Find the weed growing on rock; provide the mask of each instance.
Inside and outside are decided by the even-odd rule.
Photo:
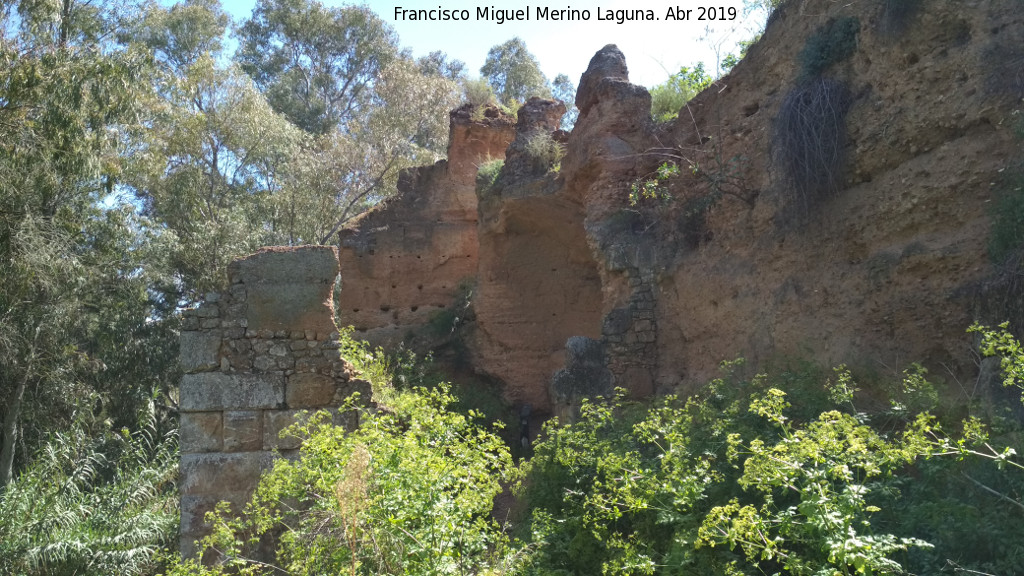
[[[560,168],[560,163],[565,154],[565,148],[563,144],[555,140],[550,132],[543,131],[536,131],[530,135],[527,139],[524,151],[533,161],[535,167],[544,170],[550,169],[557,172]]]
[[[850,96],[845,84],[838,80],[822,78],[810,82],[791,91],[783,101],[773,134],[773,159],[783,176],[785,183],[794,190],[805,213],[816,199],[837,191],[841,184],[846,138],[845,118],[850,104]]]
[[[671,201],[672,197],[668,190],[668,180],[680,174],[679,166],[674,162],[663,162],[656,170],[645,178],[638,179],[631,184],[630,188],[629,201],[631,206],[636,206],[644,200],[657,200],[663,202]]]
[[[831,19],[811,36],[807,40],[799,57],[802,68],[802,78],[807,79],[817,78],[831,66],[852,56],[857,46],[857,35],[859,31],[860,23],[856,17],[842,17],[835,19]]]
[[[471,78],[463,80],[463,90],[465,101],[474,105],[481,113],[486,106],[498,104],[497,99],[492,88],[485,78]]]
[[[479,165],[476,180],[476,190],[479,197],[483,198],[491,195],[497,182],[502,169],[504,166],[504,159],[491,159]]]

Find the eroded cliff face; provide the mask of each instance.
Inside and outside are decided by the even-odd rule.
[[[349,394],[369,391],[340,359],[332,314],[376,345],[410,341],[425,348],[457,340],[469,367],[500,382],[509,402],[532,405],[535,415],[570,414],[580,398],[622,387],[637,397],[668,391],[689,392],[716,375],[720,361],[743,356],[753,368],[792,357],[828,365],[842,362],[877,372],[895,372],[918,360],[937,374],[967,380],[977,375],[965,329],[973,320],[1024,322],[1019,269],[994,266],[987,253],[992,205],[1003,175],[1024,157],[1016,126],[1024,127],[1024,16],[1019,0],[932,0],[924,2],[789,0],[777,11],[762,39],[733,72],[693,99],[672,123],[657,125],[650,120],[650,95],[629,82],[625,56],[612,45],[597,52],[578,89],[579,120],[570,135],[556,130],[564,105],[536,98],[524,104],[515,120],[494,109],[453,111],[449,160],[403,173],[399,195],[359,218],[340,235],[339,253],[324,247],[266,250],[231,265],[232,285],[186,317],[182,334],[182,547],[191,554],[193,539],[209,531],[202,514],[220,499],[243,503],[276,450],[287,455],[300,441],[277,435],[303,408],[336,410]],[[852,39],[850,53],[808,74],[809,38],[840,38]],[[661,183],[671,200],[629,200],[631,184],[650,179],[666,161],[681,170]],[[495,185],[477,189],[477,167],[494,157],[506,159]],[[331,297],[340,268],[340,290]]]
[[[460,334],[474,368],[503,382],[508,400],[560,412],[581,396],[620,386],[639,396],[675,389],[689,390],[717,374],[718,362],[743,355],[753,366],[793,356],[826,364],[845,362],[879,371],[898,370],[912,360],[961,378],[973,372],[965,328],[985,311],[997,315],[982,289],[997,272],[987,256],[991,201],[999,176],[1021,153],[1010,126],[1019,117],[1024,89],[1024,13],[1015,0],[932,1],[897,10],[888,2],[833,3],[822,0],[791,0],[776,12],[764,36],[735,70],[690,102],[674,122],[656,126],[651,120],[647,90],[629,83],[625,56],[612,45],[596,54],[578,89],[579,120],[569,136],[558,132],[559,104],[535,99],[522,107],[516,126],[493,111],[489,121],[474,121],[468,109],[455,113],[450,161],[406,174],[401,196],[367,215],[342,236],[340,317],[375,342],[395,342],[415,332],[455,299],[458,284],[472,285],[472,319]],[[852,54],[807,73],[808,38],[824,36],[838,21],[853,35]],[[680,174],[662,183],[673,200],[629,202],[630,184],[650,177],[663,161],[680,166]],[[837,161],[815,176],[813,164],[793,156],[793,140],[813,139]],[[495,185],[479,196],[473,189],[477,163],[507,153],[507,161]],[[539,133],[565,145],[560,165],[538,160],[528,144]],[[827,119],[833,128],[804,134],[792,126],[822,126]],[[816,118],[823,102],[831,116]]]
[[[489,159],[502,158],[514,135],[514,120],[495,109],[489,109],[474,117],[472,107],[465,106],[452,112],[448,159],[429,166],[406,171],[400,176],[398,196],[362,215],[340,233],[341,288],[336,302],[342,325],[352,325],[360,336],[375,344],[395,346],[455,303],[458,293],[472,285],[477,275],[477,205],[475,183],[478,166]]]

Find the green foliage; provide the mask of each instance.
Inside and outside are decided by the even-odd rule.
[[[993,573],[1015,573],[1024,555],[1013,536],[1024,507],[1017,496],[1024,482],[1016,449],[1024,435],[1002,431],[1002,449],[976,418],[963,422],[963,431],[950,436],[926,410],[936,392],[921,367],[911,366],[896,387],[903,418],[896,424],[888,411],[873,415],[855,411],[858,387],[850,372],[841,366],[828,380],[820,370],[803,368],[774,376],[758,375],[747,383],[727,375],[686,401],[670,397],[647,406],[616,399],[584,404],[579,422],[565,426],[549,425],[525,469],[521,491],[530,508],[527,530],[534,549],[526,574],[875,574],[934,573],[947,566]],[[990,346],[1023,364],[1012,336],[994,334]],[[989,517],[1004,528],[985,525]],[[725,367],[735,375],[737,363]]]
[[[1008,323],[1002,323],[997,331],[975,324],[970,328],[969,332],[980,334],[981,338],[980,348],[982,355],[987,357],[996,356],[1000,357],[1004,376],[1003,385],[1007,387],[1016,387],[1024,390],[1024,349],[1019,342],[1008,330]],[[1024,403],[1024,394],[1021,399]]]
[[[463,94],[465,102],[473,104],[478,110],[482,110],[485,106],[497,105],[498,101],[496,96],[494,90],[485,78],[468,78],[462,81]]]
[[[993,262],[1001,264],[1005,262],[1008,258],[1019,251],[1024,244],[1024,170],[1011,170],[1002,176],[1000,186],[996,189],[994,201],[990,212],[992,223],[988,245],[989,255]]]
[[[137,159],[130,152],[144,126],[144,104],[153,92],[146,52],[112,43],[115,16],[106,9],[73,1],[57,3],[23,2],[0,10],[0,251],[0,391],[0,490],[47,440],[51,430],[68,427],[84,402],[97,402],[118,425],[133,425],[136,412],[155,390],[165,390],[176,377],[176,339],[172,323],[163,322],[174,307],[173,281],[163,253],[175,243],[150,220],[139,217],[112,198],[122,177],[133,170]]]
[[[455,400],[446,384],[431,388],[394,386],[394,378],[404,370],[388,358],[348,339],[343,352],[359,368],[361,375],[388,391],[374,396],[381,404],[375,409],[359,408],[359,427],[352,432],[330,424],[326,415],[315,416],[298,430],[306,439],[297,460],[279,460],[263,480],[241,519],[233,520],[222,510],[211,518],[217,528],[202,544],[219,552],[222,562],[208,569],[190,563],[177,563],[171,574],[264,574],[282,570],[292,574],[429,574],[478,573],[501,568],[506,559],[508,541],[490,515],[494,498],[514,473],[508,449],[494,433],[474,423],[475,413],[461,414],[451,410]],[[274,564],[257,562],[249,555],[261,535],[278,535]]]
[[[801,67],[801,77],[808,81],[817,78],[830,67],[852,56],[857,46],[857,37],[860,27],[860,21],[854,17],[842,17],[831,19],[808,38],[799,56]]]
[[[551,132],[541,131],[535,131],[529,135],[525,143],[524,152],[531,159],[534,171],[542,173],[551,170],[557,172],[560,168],[560,163],[565,154],[565,145],[555,140]]]
[[[650,89],[652,101],[651,115],[657,122],[665,122],[676,118],[680,110],[688,101],[710,85],[714,81],[705,70],[705,65],[701,62],[692,68],[682,67],[679,72],[670,76],[666,82]]]
[[[552,82],[552,96],[565,104],[567,110],[561,121],[561,128],[567,131],[571,131],[579,115],[579,111],[575,104],[576,92],[576,86],[568,76],[564,74],[558,74]]]
[[[340,128],[345,129],[353,113],[370,105],[374,94],[374,79],[398,57],[397,38],[393,30],[366,6],[349,6],[329,8],[314,0],[259,0],[251,16],[239,28],[240,46],[236,57],[242,68],[258,85],[272,107],[308,133],[322,135]]]
[[[159,551],[175,542],[178,526],[178,495],[174,485],[178,458],[176,437],[159,435],[156,418],[151,413],[135,433],[111,430],[109,423],[79,421],[69,430],[54,434],[33,459],[0,494],[0,573],[30,576],[137,574],[152,574]]]
[[[504,43],[491,48],[480,71],[482,77],[487,79],[501,103],[507,105],[523,102],[532,96],[550,97],[551,93],[546,79],[540,69],[538,62],[520,38],[516,37]]]
[[[672,197],[668,190],[668,181],[680,174],[679,166],[673,162],[663,162],[649,178],[642,178],[633,182],[630,187],[629,201],[631,206],[635,206],[645,200],[658,200],[664,202],[670,201]]]
[[[478,196],[482,198],[486,197],[492,194],[494,187],[497,182],[504,164],[504,159],[498,159],[488,160],[479,165],[476,180],[476,188]]]

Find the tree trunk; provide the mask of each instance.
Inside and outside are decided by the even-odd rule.
[[[14,392],[13,396],[8,403],[7,411],[4,417],[2,433],[2,444],[0,444],[0,491],[2,491],[13,477],[13,464],[16,447],[17,424],[21,409],[24,395],[28,382],[32,375],[36,357],[36,347],[42,326],[37,326],[27,357],[27,364],[24,372]]]
[[[9,403],[3,424],[2,437],[2,444],[0,444],[0,491],[10,482],[13,472],[13,462],[16,445],[17,423],[29,374],[26,373],[15,389],[13,397]]]

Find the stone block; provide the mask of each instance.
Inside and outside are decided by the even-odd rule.
[[[181,460],[181,494],[196,496],[203,495],[220,497],[227,492],[243,492],[250,493],[257,486],[261,473],[273,465],[273,452],[261,451],[258,452],[183,454]]]
[[[299,448],[301,441],[299,437],[292,435],[281,436],[281,431],[298,421],[300,415],[309,413],[302,410],[277,410],[264,412],[263,439],[263,450],[293,450]]]
[[[180,388],[180,406],[183,411],[248,410],[277,408],[284,403],[284,376],[265,374],[225,374],[212,372],[210,373],[188,374],[182,377]]]
[[[179,426],[181,452],[186,453],[214,452],[223,450],[223,427],[222,412],[183,412],[180,417]]]
[[[251,496],[251,492],[225,490],[223,493],[215,495],[182,495],[180,499],[180,510],[181,514],[180,529],[182,534],[206,534],[212,526],[204,519],[207,513],[213,511],[217,504],[222,501],[227,502],[231,507],[231,511],[236,512],[242,509]]]
[[[319,374],[303,373],[297,373],[287,379],[285,401],[289,408],[318,408],[337,405],[336,394],[337,386],[333,378]]]
[[[304,339],[306,330],[329,331],[333,330],[333,314],[332,295],[334,283],[340,269],[334,247],[306,246],[293,248],[267,248],[241,260],[237,260],[229,266],[229,277],[245,284],[247,293],[246,319],[248,327],[257,330],[271,330],[287,339],[294,332],[301,332]]]
[[[219,365],[219,350],[221,343],[221,337],[219,333],[184,331],[180,333],[180,349],[179,362],[183,372],[197,372],[217,369]]]
[[[333,284],[339,272],[339,265],[336,248],[328,246],[300,246],[298,247],[271,247],[262,249],[253,254],[241,259],[233,261],[228,268],[228,273],[232,280],[240,280],[248,288],[260,284]]]
[[[263,446],[263,435],[262,431],[263,411],[225,411],[223,416],[224,426],[223,448],[224,452],[248,452],[261,450]]]

